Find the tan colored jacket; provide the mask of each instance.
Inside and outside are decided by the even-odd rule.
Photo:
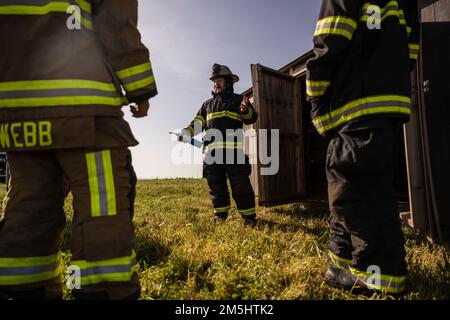
[[[0,8],[0,124],[29,120],[94,116],[122,117],[121,107],[129,102],[137,102],[146,100],[156,95],[157,91],[147,48],[141,43],[141,39],[137,26],[137,0],[60,0],[56,1],[44,0],[1,0]],[[77,22],[82,28],[76,28]],[[82,14],[80,19],[77,12]]]

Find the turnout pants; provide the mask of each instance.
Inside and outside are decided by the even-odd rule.
[[[400,148],[399,139],[401,124],[393,119],[374,119],[368,121],[346,125],[331,140],[328,148],[326,168],[328,183],[329,200],[331,215],[330,219],[331,235],[330,244],[331,248],[330,257],[332,264],[339,268],[348,269],[370,288],[398,294],[404,290],[407,271],[405,260],[404,238],[402,233],[394,185],[396,165]]]
[[[227,181],[227,177],[230,182],[233,198],[236,203],[237,208],[242,217],[249,219],[256,217],[255,204],[255,195],[249,177],[251,173],[251,166],[248,162],[247,156],[245,164],[217,164],[205,165],[203,175],[207,180],[214,209],[214,214],[221,217],[226,218],[230,209],[230,198]]]
[[[0,298],[51,299],[61,297],[61,280],[70,285],[75,298],[84,299],[130,299],[139,297],[140,289],[135,269],[135,254],[132,248],[134,230],[132,222],[136,178],[131,162],[131,156],[128,148],[118,148],[105,150],[75,149],[25,152],[12,152],[8,154],[11,173],[10,187],[4,202],[0,225]],[[63,206],[70,187],[72,193],[74,213],[72,222],[70,247],[71,255],[69,270],[70,274],[61,275],[61,264],[58,252],[66,221]]]

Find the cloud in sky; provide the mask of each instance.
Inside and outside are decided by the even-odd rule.
[[[132,149],[135,168],[140,178],[201,177],[201,165],[174,165],[171,160],[172,151],[175,144],[167,132],[186,126],[192,119],[204,100],[209,99],[212,85],[208,78],[212,64],[217,63],[226,64],[241,77],[241,82],[236,85],[236,92],[241,92],[251,87],[250,64],[258,63],[278,69],[312,48],[312,36],[321,1],[314,0],[142,0],[139,3],[139,27],[145,44],[150,48],[151,58],[160,95],[151,100],[151,108],[150,117],[137,120],[127,116],[140,145]]]

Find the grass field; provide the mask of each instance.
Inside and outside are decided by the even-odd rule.
[[[172,180],[139,181],[135,215],[136,237],[136,250],[138,258],[138,269],[141,281],[143,299],[368,299],[328,287],[324,282],[323,275],[327,267],[326,259],[329,234],[326,209],[306,208],[300,204],[283,206],[269,209],[263,208],[258,209],[259,223],[254,229],[244,226],[235,209],[226,223],[217,225],[211,222],[211,205],[205,180]],[[407,243],[407,260],[410,274],[407,299],[450,299],[450,249],[446,246],[429,244],[426,239],[409,228],[405,228]],[[70,231],[66,230],[64,247],[64,262],[66,266],[70,257],[66,248]],[[69,198],[66,204],[69,220],[72,212]],[[389,299],[386,297],[373,295],[370,299]]]

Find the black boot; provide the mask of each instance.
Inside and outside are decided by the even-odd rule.
[[[328,284],[333,287],[343,289],[348,291],[352,291],[354,293],[366,293],[371,291],[366,285],[357,278],[348,270],[340,269],[336,267],[332,266],[326,271],[325,275],[325,279]]]
[[[252,215],[250,216],[244,216],[244,226],[247,226],[252,228],[256,226],[257,222],[256,217],[256,215]]]
[[[226,212],[223,212],[219,213],[215,213],[213,217],[213,220],[216,222],[221,223],[225,222],[228,216],[228,213]]]
[[[355,294],[360,294],[365,296],[370,297],[375,293],[379,295],[385,296],[387,294],[382,291],[370,288],[356,277],[348,270],[339,269],[333,266],[326,271],[325,275],[325,279],[328,284],[333,287],[350,291]],[[388,293],[387,295],[395,299],[400,299],[404,296],[405,292],[399,293]]]

